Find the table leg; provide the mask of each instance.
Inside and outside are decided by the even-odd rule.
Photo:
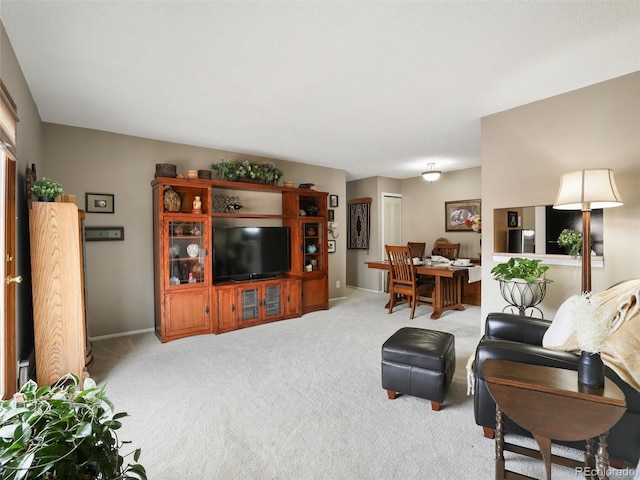
[[[432,302],[433,312],[430,317],[432,319],[438,319],[443,311],[441,311],[442,305],[442,284],[440,276],[435,276],[435,285],[432,298]]]
[[[502,412],[496,403],[496,418],[495,441],[495,480],[504,480],[505,476],[505,463],[503,451],[504,449],[504,426]]]
[[[584,461],[586,469],[590,472],[594,471],[596,467],[595,460],[595,451],[594,447],[595,441],[592,437],[586,441],[585,461]]]
[[[596,469],[599,480],[609,480],[608,474],[609,466],[609,460],[608,453],[606,447],[606,438],[608,434],[608,431],[600,435],[598,441],[598,447],[596,457]]]
[[[551,467],[552,463],[551,452],[551,439],[546,437],[541,436],[534,433],[533,435],[540,449],[540,452],[544,461],[546,470],[546,479],[551,480]]]

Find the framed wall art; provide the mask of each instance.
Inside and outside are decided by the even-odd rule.
[[[339,205],[339,199],[338,195],[329,195],[329,207],[332,208],[337,208]]]
[[[518,212],[516,211],[509,211],[507,212],[508,216],[508,224],[507,222],[508,227],[518,227]]]
[[[114,213],[114,194],[94,193],[86,193],[86,213]]]
[[[481,211],[481,199],[474,199],[472,200],[465,200],[445,202],[445,231],[473,231],[471,226],[466,225],[465,220],[469,219],[474,215],[480,215]]]
[[[336,241],[334,240],[328,240],[328,253],[335,253],[336,251]]]

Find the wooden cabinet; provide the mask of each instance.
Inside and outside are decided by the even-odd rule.
[[[327,226],[327,193],[308,190],[299,190],[294,193],[284,193],[284,211],[290,214],[291,218],[286,220],[293,233],[292,250],[297,250],[299,254],[292,257],[292,273],[301,277],[301,306],[302,314],[317,310],[328,309],[328,249]],[[301,215],[302,211],[306,215]]]
[[[192,335],[212,332],[210,305],[211,264],[209,255],[210,247],[210,186],[205,182],[193,180],[158,179],[153,182],[154,227],[155,331],[159,339],[164,342]],[[200,211],[193,209],[197,196],[201,205]],[[180,201],[176,203],[174,194],[178,195]]]
[[[327,193],[311,190],[200,179],[192,180],[161,178],[153,180],[154,216],[155,325],[157,335],[163,342],[195,334],[222,333],[267,322],[296,317],[310,311],[328,308]],[[291,269],[278,278],[243,282],[221,281],[214,276],[212,261],[214,227],[223,226],[289,226]],[[179,209],[172,203],[165,205],[165,193],[170,189],[181,198]],[[200,211],[193,212],[192,204],[197,195],[202,203]]]
[[[51,385],[67,373],[72,373],[82,378],[88,375],[85,368],[85,353],[87,341],[85,317],[83,274],[83,252],[82,237],[79,226],[80,214],[76,205],[72,203],[50,202],[33,202],[29,213],[32,290],[36,370],[37,382],[41,385]]]
[[[215,293],[217,300],[217,324],[216,333],[221,333],[258,324],[300,316],[300,293],[299,280],[295,278],[284,278],[274,280],[249,282],[236,285],[229,284],[215,288]]]

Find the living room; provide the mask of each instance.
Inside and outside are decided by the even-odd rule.
[[[549,98],[537,99],[474,119],[482,147],[476,154],[482,166],[444,173],[439,181],[429,185],[417,174],[409,179],[378,176],[349,180],[347,170],[269,157],[144,138],[138,136],[41,121],[38,104],[33,97],[3,24],[1,30],[1,77],[19,107],[19,132],[16,152],[18,177],[18,268],[28,271],[28,232],[26,201],[21,194],[26,167],[36,163],[38,174],[61,181],[66,192],[75,194],[82,209],[86,192],[108,192],[116,197],[114,215],[88,215],[87,225],[123,225],[127,236],[125,242],[95,242],[87,244],[87,283],[91,291],[88,306],[91,335],[97,337],[148,332],[153,328],[152,200],[150,183],[157,163],[175,163],[184,174],[190,168],[208,168],[211,163],[234,158],[275,162],[285,173],[285,179],[296,184],[310,182],[341,200],[335,212],[339,235],[336,253],[329,254],[329,292],[332,308],[353,294],[347,292],[348,286],[369,293],[382,290],[378,272],[367,270],[364,261],[381,259],[382,252],[379,202],[382,191],[403,195],[402,239],[432,242],[440,236],[460,240],[469,256],[482,255],[482,307],[469,309],[474,315],[465,318],[479,337],[483,320],[489,312],[503,309],[504,302],[490,274],[494,261],[494,209],[554,204],[561,174],[583,168],[612,167],[625,206],[605,211],[605,266],[593,270],[593,291],[600,291],[621,280],[640,277],[640,227],[640,144],[637,133],[640,129],[640,74],[638,67],[618,76],[572,88]],[[470,232],[451,234],[444,229],[444,202],[471,198],[481,198],[483,217],[482,246],[478,235]],[[347,200],[372,196],[371,248],[367,251],[346,249]],[[567,297],[579,291],[580,266],[552,265],[548,275],[554,281],[541,308],[549,319]],[[18,359],[27,360],[31,346],[30,293],[18,289]],[[405,323],[393,321],[394,328]],[[378,308],[386,315],[381,302]]]

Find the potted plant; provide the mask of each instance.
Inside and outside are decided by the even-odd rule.
[[[541,302],[545,295],[546,291],[546,284],[551,281],[544,278],[549,267],[544,265],[540,265],[542,259],[510,258],[507,262],[496,265],[491,271],[493,278],[500,282],[500,290],[503,297],[509,304],[517,306],[521,314],[528,308],[536,305]]]
[[[559,236],[557,240],[558,244],[563,247],[569,247],[570,249],[569,255],[573,256],[580,256],[582,251],[582,234],[574,230],[568,229],[563,229]]]
[[[63,192],[61,184],[54,181],[45,177],[36,181],[35,181],[31,187],[31,192],[41,201],[52,201]]]
[[[56,479],[80,480],[127,479],[147,480],[145,468],[138,463],[126,464],[119,451],[123,443],[118,439],[116,432],[121,426],[120,419],[128,415],[124,412],[113,413],[113,405],[105,395],[105,386],[97,387],[92,379],[84,380],[84,389],[80,389],[77,376],[69,374],[52,387],[46,386],[38,388],[34,381],[27,382],[13,399],[0,402],[0,477],[7,480]],[[134,462],[138,461],[140,448],[132,452]]]
[[[276,185],[283,176],[283,172],[271,162],[259,163],[246,161],[231,160],[227,161],[224,160],[218,163],[212,163],[210,168],[219,172],[220,179],[235,182],[254,183],[272,185]]]

